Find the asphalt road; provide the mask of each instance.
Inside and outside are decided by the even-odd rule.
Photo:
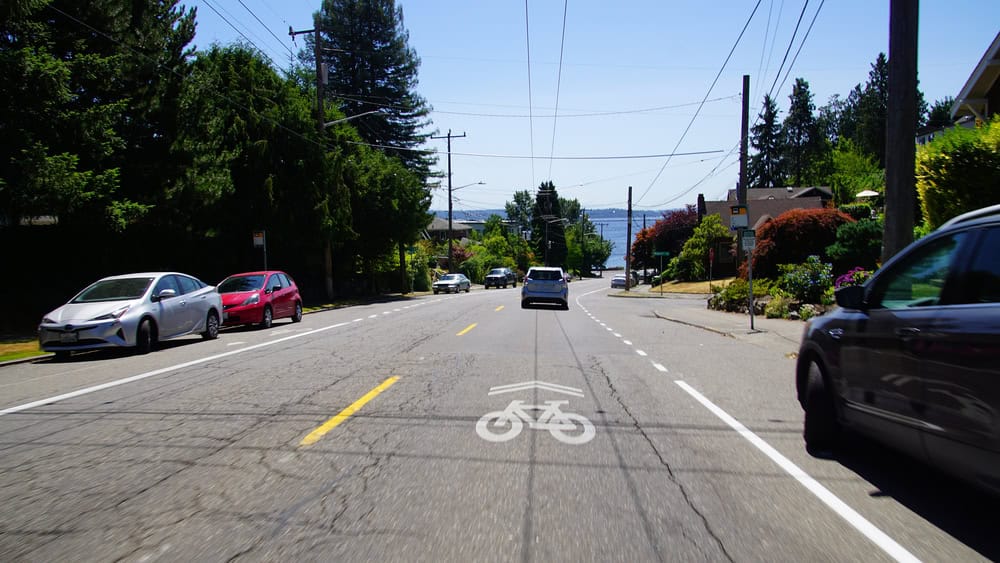
[[[218,340],[180,339],[147,356],[100,352],[61,362],[46,360],[0,368],[0,561],[15,561],[795,561],[988,560],[1000,557],[994,522],[999,502],[864,440],[835,459],[815,459],[803,451],[801,417],[792,382],[794,345],[786,341],[754,342],[663,319],[654,312],[704,306],[697,300],[622,299],[608,296],[607,280],[572,282],[570,311],[519,308],[519,288],[423,297],[306,315],[302,323],[277,322],[271,330],[226,329]]]

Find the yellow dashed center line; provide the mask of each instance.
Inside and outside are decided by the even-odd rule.
[[[362,397],[310,433],[300,442],[299,446],[307,446],[312,444],[319,440],[327,433],[343,422],[367,403],[396,382],[400,377],[394,376],[386,380],[381,384],[370,391]]]
[[[456,336],[461,336],[467,333],[473,329],[477,326],[477,323],[473,323],[461,331],[456,334]]]
[[[505,307],[504,305],[500,305],[494,310],[497,312],[501,311]]]

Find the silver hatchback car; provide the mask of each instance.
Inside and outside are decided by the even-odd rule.
[[[222,309],[222,298],[215,288],[189,275],[173,272],[150,272],[121,275],[104,278],[90,285],[76,295],[66,304],[46,314],[39,325],[38,332],[40,348],[48,352],[54,352],[58,358],[68,357],[71,352],[112,347],[134,347],[138,353],[146,353],[153,349],[158,341],[193,334],[201,334],[204,339],[218,338]]]
[[[551,303],[560,305],[563,310],[568,310],[568,286],[564,272],[561,267],[531,267],[523,280],[521,295],[521,307],[526,308],[533,303]]]

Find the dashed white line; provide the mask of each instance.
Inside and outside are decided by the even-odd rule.
[[[646,352],[642,351],[644,350],[638,350],[637,348],[636,353],[639,355],[645,357],[647,356]]]
[[[652,361],[652,365],[659,371],[664,373],[668,372],[668,369],[661,364]]]
[[[631,346],[634,344],[631,341],[627,340],[623,340],[623,343],[629,346]]]

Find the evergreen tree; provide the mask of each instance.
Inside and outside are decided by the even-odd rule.
[[[374,111],[351,121],[366,142],[375,146],[391,157],[397,158],[426,182],[435,159],[416,149],[426,141],[428,134],[422,132],[430,123],[428,116],[430,109],[425,100],[415,92],[420,61],[414,50],[408,46],[408,32],[403,25],[403,13],[393,0],[324,0],[316,21],[321,33],[324,60],[328,65],[326,96],[348,117]],[[311,36],[299,59],[314,64]]]
[[[551,181],[546,181],[539,186],[532,211],[532,247],[537,257],[545,260],[545,265],[564,266],[566,261],[567,251],[565,229],[559,196],[554,185]]]
[[[770,188],[782,186],[781,161],[783,149],[783,140],[781,134],[781,126],[778,121],[778,111],[776,103],[769,95],[765,95],[762,109],[757,122],[752,128],[750,143],[755,152],[750,159],[748,173],[749,188]]]
[[[936,101],[931,107],[928,113],[927,122],[927,126],[936,128],[945,127],[949,127],[953,125],[954,121],[951,116],[951,110],[954,103],[954,98],[949,96],[941,100]]]
[[[532,229],[532,210],[533,202],[529,190],[522,190],[514,192],[513,202],[505,202],[505,209],[508,220],[517,225],[519,233],[523,233]]]
[[[784,151],[783,166],[788,185],[805,185],[809,183],[817,160],[821,155],[822,146],[817,122],[814,113],[814,106],[808,82],[801,78],[797,78],[790,96],[790,108],[782,127],[782,135],[784,142]]]
[[[863,150],[876,156],[880,167],[884,168],[886,146],[888,103],[888,62],[884,53],[880,53],[871,67],[868,81],[865,85],[857,102],[857,129],[852,140]]]

